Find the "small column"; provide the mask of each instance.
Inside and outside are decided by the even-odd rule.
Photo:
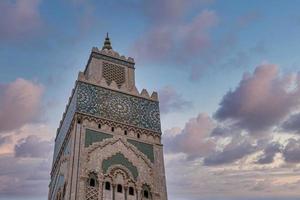
[[[141,191],[142,191],[140,187],[139,186],[136,190],[136,200],[142,199],[141,198],[142,196]]]
[[[112,184],[112,189],[113,195],[112,193],[113,197],[112,200],[115,200],[115,192],[116,184]]]
[[[128,185],[124,186],[124,190],[125,200],[127,200],[127,198],[128,186],[126,186]]]
[[[98,173],[98,180],[99,186],[98,190],[99,188],[98,197],[99,200],[103,200],[103,191],[104,193],[103,188],[104,188],[103,183],[104,185],[103,177],[101,173]]]

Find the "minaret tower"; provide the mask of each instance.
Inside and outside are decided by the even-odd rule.
[[[158,96],[155,91],[150,95],[144,88],[140,93],[135,86],[135,63],[133,58],[121,56],[113,49],[107,33],[102,49],[93,48],[84,71],[80,72],[56,134],[55,145],[49,190],[48,200],[149,200],[167,200],[167,196],[163,154],[163,147],[161,143],[161,131]]]

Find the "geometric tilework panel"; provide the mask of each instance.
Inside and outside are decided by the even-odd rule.
[[[127,141],[133,145],[140,151],[147,156],[149,160],[153,163],[154,161],[153,146],[153,145],[148,144],[140,142],[133,140],[128,139]]]
[[[133,96],[119,92],[107,89],[82,82],[78,82],[78,89],[77,110],[80,112],[86,113],[91,115],[95,115],[106,119],[134,126],[145,129],[148,129],[158,133],[162,132],[161,131],[160,123],[159,106],[158,102],[145,99]]]
[[[138,171],[136,167],[130,162],[128,160],[123,154],[119,153],[118,153],[103,161],[102,166],[103,172],[106,173],[109,167],[113,165],[121,165],[127,168],[132,174],[135,180],[138,176]]]
[[[112,135],[111,135],[104,133],[88,129],[86,129],[85,140],[85,147],[87,147],[95,142],[100,142],[105,139],[108,138],[112,138]]]

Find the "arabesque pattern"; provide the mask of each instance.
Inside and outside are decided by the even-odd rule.
[[[129,95],[100,87],[92,85],[87,83],[79,82],[78,87],[78,111],[84,113],[115,121],[145,129],[148,129],[160,133],[161,131],[160,122],[159,107],[158,102],[150,100]]]

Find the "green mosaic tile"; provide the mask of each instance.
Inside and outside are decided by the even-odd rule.
[[[154,162],[154,156],[153,149],[153,145],[140,142],[133,140],[128,139],[127,141],[133,145],[140,151],[147,156],[152,163]]]
[[[121,165],[127,168],[132,174],[135,180],[137,179],[138,175],[138,171],[136,167],[129,161],[128,160],[123,154],[119,153],[117,153],[117,154],[103,161],[102,166],[103,172],[106,173],[109,167],[113,165]]]
[[[95,142],[100,142],[105,139],[107,138],[111,138],[113,137],[112,135],[101,132],[96,131],[88,129],[86,129],[85,140],[85,147],[87,147]]]

